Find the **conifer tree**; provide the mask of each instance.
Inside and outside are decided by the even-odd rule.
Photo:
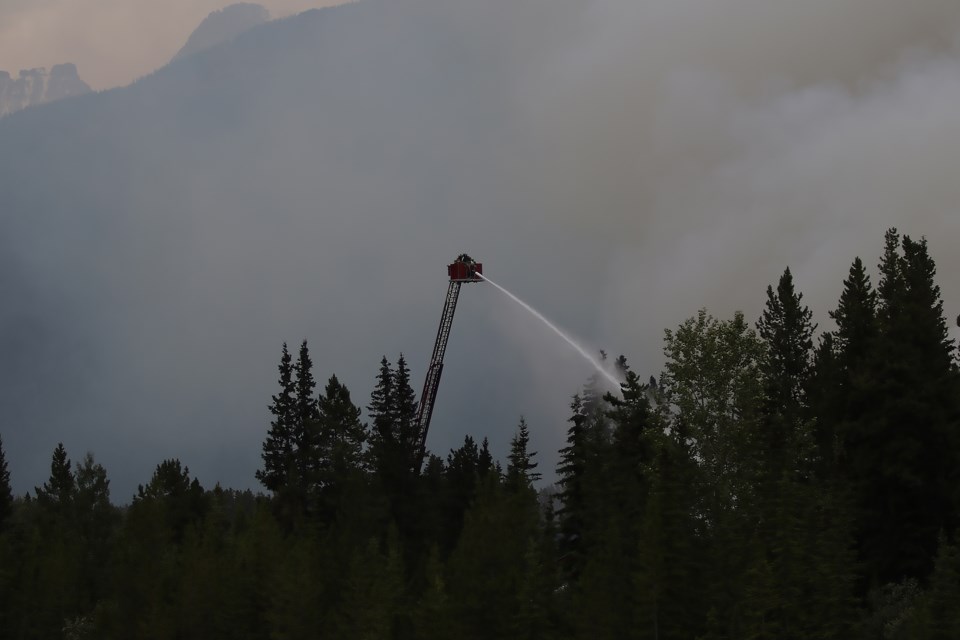
[[[864,402],[849,449],[851,477],[860,516],[858,540],[868,583],[898,582],[907,577],[925,578],[932,569],[940,529],[951,536],[957,525],[958,457],[960,453],[960,391],[955,364],[955,346],[948,336],[939,289],[934,280],[936,270],[925,240],[914,241],[891,228],[886,234],[880,271],[877,339],[869,357],[868,403]]]
[[[413,470],[416,465],[420,435],[417,429],[418,425],[416,420],[418,409],[416,394],[411,385],[410,372],[403,355],[398,357],[394,378],[393,391],[394,389],[392,410],[398,441],[402,448],[402,454],[408,461],[409,468]]]
[[[295,417],[293,431],[294,453],[297,475],[297,492],[305,502],[319,478],[320,472],[320,434],[319,415],[314,392],[316,385],[312,371],[313,364],[309,352],[307,341],[305,339],[301,344],[294,368],[295,378]]]
[[[941,534],[939,538],[939,545],[934,568],[927,593],[923,595],[924,604],[922,608],[922,636],[924,640],[949,640],[960,638],[960,552],[955,545],[949,543],[945,535]]]
[[[62,443],[58,444],[52,456],[50,477],[41,488],[36,488],[36,495],[41,504],[58,507],[62,510],[68,508],[73,500],[75,489],[75,482],[70,461]]]
[[[371,399],[367,409],[372,423],[371,428],[370,451],[372,465],[377,473],[382,477],[386,474],[395,455],[394,451],[397,447],[392,408],[394,404],[394,384],[395,376],[391,365],[384,355],[381,361],[380,368],[376,378],[377,382],[375,387],[371,394]]]
[[[763,365],[765,396],[765,432],[768,457],[767,471],[775,477],[784,472],[796,470],[809,460],[812,437],[805,431],[806,403],[805,393],[809,383],[813,345],[812,337],[817,325],[812,323],[812,312],[802,304],[802,294],[795,291],[792,275],[788,267],[780,278],[776,292],[768,286],[766,308],[757,324],[758,332],[767,347],[767,355]]]
[[[507,486],[515,490],[531,485],[540,479],[541,474],[534,471],[538,464],[532,460],[536,456],[536,452],[530,452],[528,448],[530,436],[525,418],[521,416],[517,431],[511,441],[511,449],[508,458],[506,477]]]
[[[836,310],[828,313],[838,327],[834,337],[837,352],[842,354],[842,365],[847,369],[855,370],[865,361],[874,345],[877,331],[877,297],[861,259],[857,257],[851,266]]]
[[[363,447],[367,440],[366,426],[360,420],[361,410],[353,404],[349,390],[333,374],[328,381],[323,393],[318,399],[318,408],[322,430],[321,448],[326,459],[331,482],[343,478],[349,473],[364,468]]]
[[[477,472],[480,479],[485,478],[491,471],[495,470],[495,465],[493,457],[489,449],[489,442],[487,437],[484,437],[478,453],[477,468]]]
[[[294,438],[295,412],[295,402],[296,392],[293,381],[292,359],[285,342],[279,367],[280,376],[279,380],[280,390],[278,394],[273,396],[269,411],[274,416],[267,437],[264,442],[262,455],[264,467],[256,472],[256,477],[266,489],[276,494],[289,485],[291,471],[293,470],[295,445]]]
[[[13,507],[13,497],[10,482],[10,475],[3,447],[2,438],[0,436],[0,534],[4,529],[5,523],[11,515]]]
[[[566,446],[559,451],[560,459],[557,469],[559,490],[558,497],[560,505],[558,509],[560,552],[564,558],[568,576],[575,580],[579,577],[585,561],[585,552],[583,537],[587,522],[587,496],[586,477],[589,454],[588,436],[586,427],[587,417],[584,413],[582,400],[579,394],[574,396],[570,406],[571,413],[570,424],[567,434]]]

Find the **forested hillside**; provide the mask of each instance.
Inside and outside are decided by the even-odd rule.
[[[382,359],[369,400],[356,399],[334,375],[318,381],[306,341],[294,352],[283,346],[257,477],[267,494],[202,486],[179,459],[163,460],[126,506],[111,505],[107,472],[89,453],[74,464],[61,445],[53,452],[49,480],[26,496],[14,497],[0,444],[0,628],[8,638],[679,638],[894,638],[960,638],[960,558],[955,537],[960,504],[960,376],[927,243],[888,231],[875,283],[861,259],[853,261],[828,331],[818,330],[789,269],[766,292],[766,308],[755,325],[740,314],[721,320],[703,310],[664,336],[665,368],[658,379],[642,380],[620,356],[621,394],[600,394],[594,379],[573,396],[556,489],[538,491],[537,432],[558,425],[529,425],[521,417],[509,452],[493,452],[479,435],[443,457],[434,454],[417,471],[416,399],[406,361]]]

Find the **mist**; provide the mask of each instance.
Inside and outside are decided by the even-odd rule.
[[[464,250],[482,262],[487,273],[592,349],[625,355],[643,379],[660,371],[662,332],[705,306],[718,315],[760,316],[765,289],[788,265],[823,329],[855,255],[875,265],[887,226],[929,239],[949,317],[958,307],[958,183],[952,169],[960,164],[960,4],[944,1],[817,0],[800,4],[751,0],[655,0],[647,2],[368,0],[267,24],[230,44],[178,62],[128,87],[0,118],[0,293],[13,304],[0,306],[0,425],[16,489],[21,493],[44,481],[52,448],[62,439],[75,460],[89,448],[111,473],[115,499],[122,502],[161,458],[178,456],[206,486],[253,487],[282,342],[309,341],[319,381],[335,372],[365,406],[380,357],[405,353],[416,380],[422,379],[443,301],[446,264]],[[469,434],[490,437],[491,450],[502,459],[520,414],[525,414],[548,479],[565,434],[568,400],[593,372],[589,364],[512,302],[482,283],[463,288],[427,447],[442,455]]]
[[[14,73],[21,69],[52,66],[64,62],[77,64],[81,77],[95,89],[104,89],[127,84],[160,68],[172,58],[198,24],[210,13],[231,3],[220,0],[169,0],[163,3],[144,0],[4,0],[0,5],[0,68]],[[264,0],[260,3],[278,18],[314,8],[338,4],[339,0]]]

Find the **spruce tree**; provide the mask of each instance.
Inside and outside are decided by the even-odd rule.
[[[44,483],[43,487],[35,489],[38,500],[42,504],[61,509],[65,509],[72,503],[75,491],[75,481],[70,461],[62,443],[58,443],[51,460],[51,472],[48,481]]]
[[[329,473],[328,482],[335,482],[346,477],[350,472],[364,469],[363,448],[367,440],[367,428],[360,420],[361,410],[352,402],[349,390],[333,374],[328,381],[322,394],[318,399],[317,404],[322,431],[321,446]]]
[[[929,587],[923,598],[922,616],[923,636],[924,640],[953,640],[960,637],[960,550],[954,545],[949,543],[945,536],[941,533],[933,572],[930,579]]]
[[[776,291],[768,285],[766,307],[757,325],[759,335],[766,344],[767,352],[763,367],[765,404],[765,437],[768,454],[767,471],[775,477],[786,471],[796,470],[807,462],[804,458],[811,455],[810,449],[812,437],[805,430],[804,419],[806,415],[806,391],[809,381],[813,348],[812,339],[816,326],[812,321],[812,312],[802,302],[802,294],[795,291],[792,275],[788,267],[780,278]]]
[[[13,497],[10,482],[10,476],[3,446],[2,437],[0,437],[0,534],[4,529],[4,525],[11,515],[13,507]]]
[[[556,513],[559,521],[559,538],[560,552],[564,560],[564,571],[571,580],[578,580],[586,561],[586,546],[583,541],[589,521],[589,482],[588,473],[591,455],[588,428],[588,418],[585,414],[581,396],[577,393],[570,404],[571,416],[568,421],[570,425],[567,434],[566,446],[559,451],[560,459],[557,470],[559,490],[558,496],[559,506]]]
[[[511,449],[508,458],[506,477],[507,486],[514,490],[529,486],[539,480],[542,475],[534,471],[538,464],[532,460],[537,454],[528,450],[530,436],[525,418],[521,416],[517,431],[511,441]]]
[[[293,468],[295,447],[294,436],[296,390],[294,386],[292,360],[286,344],[284,342],[279,367],[279,377],[280,392],[272,397],[272,402],[269,408],[273,418],[267,437],[264,442],[262,457],[265,466],[256,472],[256,477],[266,489],[276,494],[288,486]]]
[[[960,387],[955,366],[955,346],[948,336],[939,288],[934,281],[936,270],[925,240],[914,241],[891,228],[886,235],[880,270],[877,340],[870,354],[865,397],[871,401],[862,403],[849,448],[851,480],[854,486],[859,516],[859,545],[868,583],[881,584],[911,577],[923,579],[932,569],[940,529],[952,535],[957,525],[958,459],[960,455]]]
[[[297,478],[297,491],[304,503],[305,509],[308,497],[313,491],[314,485],[318,482],[320,473],[320,463],[319,438],[320,434],[319,417],[314,391],[316,385],[312,371],[313,364],[309,352],[307,341],[305,339],[301,344],[294,368],[295,380],[295,416],[293,432]]]
[[[416,458],[418,454],[419,440],[421,435],[418,431],[417,419],[418,407],[416,394],[411,385],[410,372],[403,355],[399,355],[394,375],[392,412],[398,441],[402,449],[401,455],[407,459],[409,469],[419,471]]]
[[[384,355],[381,361],[379,371],[376,378],[376,385],[371,394],[371,400],[367,408],[371,421],[370,455],[373,468],[382,478],[388,473],[397,445],[392,408],[394,404],[394,374],[391,364]]]
[[[828,313],[837,326],[834,338],[836,349],[841,356],[841,365],[848,370],[855,370],[863,364],[873,347],[877,332],[877,297],[861,259],[857,257],[851,266],[836,310]]]

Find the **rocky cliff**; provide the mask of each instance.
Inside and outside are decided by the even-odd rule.
[[[89,92],[90,88],[79,76],[76,66],[72,64],[60,64],[52,67],[49,72],[43,68],[21,70],[18,77],[12,77],[7,71],[0,71],[0,117],[33,105],[49,102]]]

